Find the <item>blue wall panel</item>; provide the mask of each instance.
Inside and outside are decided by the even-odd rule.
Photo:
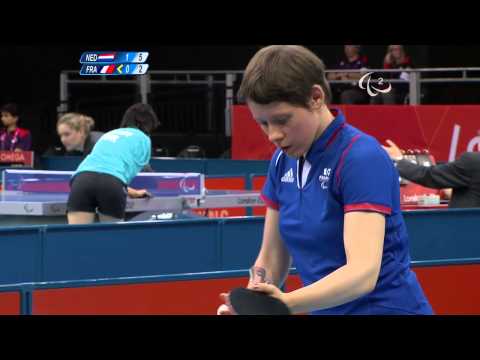
[[[49,228],[45,238],[45,280],[47,281],[126,276],[138,276],[192,272],[213,271],[218,268],[219,250],[219,243],[216,221],[201,220],[193,223],[183,224],[179,221],[159,224],[134,223],[117,225],[71,226],[53,226]]]

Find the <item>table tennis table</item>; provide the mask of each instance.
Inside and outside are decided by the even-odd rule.
[[[151,198],[127,199],[126,213],[162,212],[179,213],[191,209],[204,209],[265,206],[258,191],[226,190],[207,190],[204,185],[204,175],[197,173],[140,173],[132,182],[130,186],[137,189],[145,188],[153,195]],[[0,196],[0,224],[11,223],[22,219],[21,223],[38,223],[65,222],[66,208],[69,192],[69,183],[73,172],[65,171],[15,170],[4,170],[2,177],[3,190]],[[41,217],[44,218],[31,221],[33,217]],[[57,219],[51,220],[56,217],[64,220]],[[27,216],[31,220],[26,220]]]

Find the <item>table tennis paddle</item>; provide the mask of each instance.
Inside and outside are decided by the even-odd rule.
[[[261,292],[243,288],[234,288],[229,295],[230,304],[236,314],[241,315],[290,315],[291,313],[287,305],[278,299]]]

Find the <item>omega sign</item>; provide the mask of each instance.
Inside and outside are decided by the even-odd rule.
[[[24,163],[25,161],[25,157],[23,153],[21,152],[0,152],[0,162],[13,162]]]

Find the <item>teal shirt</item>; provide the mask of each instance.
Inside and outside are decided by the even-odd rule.
[[[151,154],[151,139],[141,131],[135,128],[120,128],[108,132],[101,136],[95,145],[92,151],[80,164],[73,176],[79,173],[88,171],[109,174],[121,180],[127,186],[150,160]]]

